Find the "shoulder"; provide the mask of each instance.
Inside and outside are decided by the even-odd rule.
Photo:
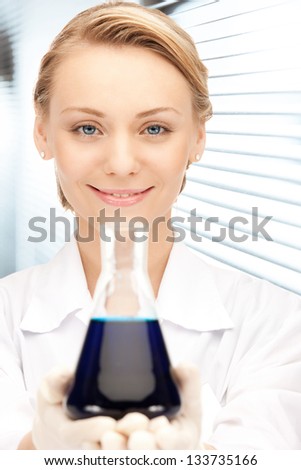
[[[67,242],[49,262],[15,273],[0,280],[0,315],[11,331],[15,331],[20,327],[23,331],[38,332],[42,333],[57,328],[70,313],[82,308],[92,300],[87,287],[86,280],[76,240],[73,236],[70,242]]]
[[[37,281],[40,277],[39,273],[40,273],[43,265],[37,265],[37,266],[26,269],[12,274],[0,279],[0,322],[2,326],[2,330],[6,328],[13,334],[17,327],[20,323],[33,295]]]
[[[283,316],[287,317],[290,313],[295,312],[301,313],[301,296],[289,291],[263,279],[260,279],[235,269],[220,266],[203,259],[196,251],[184,246],[186,253],[188,264],[192,267],[193,275],[204,276],[211,276],[219,296],[225,308],[232,318],[237,320],[242,315],[245,320],[250,316],[254,318],[270,317],[271,322],[275,325],[283,321]]]
[[[32,298],[40,293],[44,289],[51,285],[51,280],[60,277],[64,277],[61,273],[65,270],[64,253],[66,250],[66,244],[55,256],[52,260],[44,264],[40,264],[14,273],[0,279],[0,314],[5,316],[9,323],[15,322],[19,323],[32,300]]]
[[[8,290],[27,285],[31,283],[34,278],[38,278],[40,270],[41,272],[48,263],[44,264],[40,264],[24,269],[15,272],[4,277],[0,279],[0,290]]]
[[[59,277],[63,279],[69,264],[73,270],[73,268],[78,266],[80,261],[80,257],[75,239],[74,238],[69,242],[65,243],[52,259],[46,263],[33,266],[14,273],[0,279],[0,292],[6,291],[13,293],[19,297],[23,293],[29,294],[34,289],[42,286],[43,282],[51,281],[51,279]]]
[[[272,283],[266,280],[255,277],[237,270],[231,270],[214,267],[210,267],[211,271],[214,277],[219,292],[228,310],[231,309],[237,314],[243,313],[245,319],[249,318],[261,320],[264,316],[266,321],[270,321],[274,328],[278,323],[280,327],[284,317],[288,317],[291,313],[296,312],[301,313],[301,297],[294,293]]]
[[[43,265],[38,265],[16,272],[5,277],[0,279],[0,295],[3,301],[13,301],[14,299],[18,299],[20,303],[26,301],[26,297],[30,296],[30,294],[34,288],[40,278],[41,274],[43,270],[47,269],[47,264]]]

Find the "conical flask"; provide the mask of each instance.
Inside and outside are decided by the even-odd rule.
[[[73,419],[86,418],[99,415],[108,416],[119,419],[127,413],[137,411],[145,414],[150,418],[161,415],[174,416],[180,408],[180,397],[170,372],[170,362],[156,313],[154,296],[147,270],[148,241],[147,236],[139,231],[139,239],[128,227],[116,232],[110,224],[101,226],[101,251],[102,267],[93,298],[92,315],[77,366],[73,382],[65,401],[66,412]]]

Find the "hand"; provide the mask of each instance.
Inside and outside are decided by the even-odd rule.
[[[195,366],[184,365],[174,369],[174,377],[179,386],[182,402],[181,410],[177,416],[170,421],[163,416],[149,420],[146,416],[140,413],[130,413],[118,421],[108,417],[99,417],[77,420],[70,420],[66,415],[62,405],[63,400],[72,376],[71,372],[61,369],[54,370],[46,376],[39,389],[36,415],[34,421],[32,433],[33,443],[37,449],[88,449],[121,450],[127,449],[140,450],[163,449],[167,450],[180,449],[197,449],[199,445],[201,416],[199,371]]]
[[[127,439],[127,448],[132,450],[161,449],[167,450],[182,449],[196,449],[200,448],[200,437],[201,429],[200,376],[199,371],[195,366],[187,365],[183,365],[174,369],[174,377],[179,386],[182,402],[181,410],[177,416],[169,421],[166,417],[162,416],[149,420],[146,416],[139,413],[130,413],[116,423],[115,436],[117,431]],[[105,433],[104,437],[107,447],[110,443],[110,436],[114,433]]]
[[[38,392],[37,403],[37,408],[34,420],[32,432],[32,440],[36,449],[50,449],[54,450],[67,449],[100,449],[100,442],[103,435],[107,432],[112,432],[116,426],[116,421],[109,417],[95,417],[87,419],[76,420],[72,420],[67,417],[62,406],[62,402],[73,374],[61,368],[53,371],[46,376],[42,382]],[[120,447],[121,443],[125,441],[124,437],[116,433],[118,440],[115,445]]]

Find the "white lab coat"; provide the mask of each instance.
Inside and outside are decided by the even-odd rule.
[[[218,449],[301,449],[301,298],[267,282],[254,279],[239,272],[224,270],[207,264],[182,243],[174,243],[161,284],[157,300],[157,308],[173,365],[185,361],[196,363],[199,367],[204,387],[204,439]],[[36,392],[41,379],[52,367],[62,363],[74,369],[88,323],[91,302],[76,242],[73,238],[49,263],[25,270],[0,280],[0,449],[14,449],[20,440],[31,428]]]

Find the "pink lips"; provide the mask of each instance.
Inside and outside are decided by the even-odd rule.
[[[124,207],[136,204],[144,199],[152,189],[154,187],[150,187],[146,189],[112,189],[100,190],[92,186],[89,186],[94,193],[104,202],[109,205]]]

